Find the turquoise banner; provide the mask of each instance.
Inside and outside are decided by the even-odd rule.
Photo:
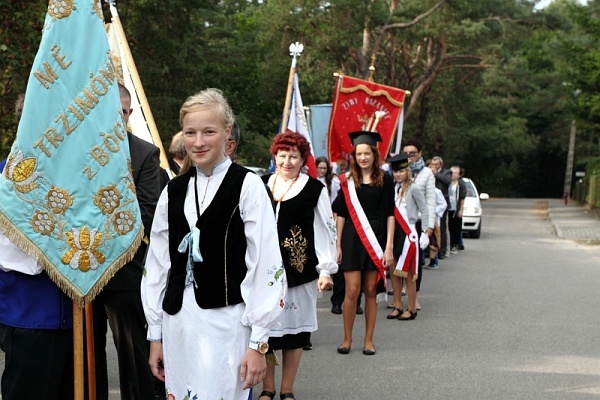
[[[330,104],[322,104],[318,105],[314,105],[310,106],[307,114],[309,131],[311,136],[315,155],[315,157],[327,157],[328,155],[327,144],[328,136],[327,134],[330,120],[332,105]]]
[[[130,168],[128,141],[122,118],[116,75],[109,58],[109,46],[100,3],[87,0],[50,1],[40,45],[29,78],[23,111],[17,134],[0,181],[0,229],[11,241],[36,260],[63,291],[81,305],[92,300],[119,268],[132,258],[141,240],[141,219]]]

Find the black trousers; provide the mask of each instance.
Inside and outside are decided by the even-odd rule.
[[[415,229],[417,230],[418,236],[418,244],[417,242],[418,250],[418,276],[416,282],[416,291],[419,292],[421,284],[422,276],[422,270],[425,260],[424,249],[421,249],[419,244],[420,238],[422,234],[422,221],[418,220],[415,225]]]
[[[3,400],[41,399],[50,400],[70,400],[74,399],[73,344],[73,330],[51,330],[15,328],[0,324],[0,347],[5,353],[5,365],[1,380],[1,392]]]
[[[119,371],[120,392],[122,400],[154,400],[158,398],[165,399],[165,392],[164,383],[153,376],[148,363],[150,343],[146,339],[146,331],[147,327],[139,290],[123,291],[109,291],[105,290],[99,294],[93,302],[94,328],[94,342],[97,396],[97,400],[108,400],[108,380],[106,350],[107,320],[110,326],[117,352]]]
[[[460,243],[461,234],[462,228],[462,218],[454,217],[455,211],[451,211],[448,217],[448,225],[452,247],[457,247]]]
[[[444,213],[440,219],[440,230],[441,236],[439,253],[437,254],[441,254],[445,256],[448,248],[447,238],[448,234],[448,211],[444,211]]]

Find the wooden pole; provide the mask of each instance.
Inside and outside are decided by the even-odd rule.
[[[74,302],[73,303],[73,343],[74,365],[74,400],[84,400],[84,367],[83,360],[84,356],[83,351],[83,309]]]
[[[293,81],[298,58],[303,50],[303,46],[300,42],[295,42],[290,45],[289,50],[292,57],[292,63],[290,69],[288,80],[285,102],[283,112],[283,117],[281,126],[280,133],[286,133],[288,124],[290,109],[291,97],[292,93]]]
[[[93,309],[92,303],[87,303],[85,306],[85,321],[86,343],[86,353],[88,392],[88,400],[96,400],[96,380],[95,361],[94,338]]]
[[[113,1],[109,1],[113,25],[116,29],[117,35],[124,51],[124,56],[134,84],[136,95],[137,95],[144,115],[155,145],[160,148],[160,159],[161,167],[166,170],[170,177],[172,174],[167,157],[159,134],[148,103],[141,81],[134,62],[118,13]]]

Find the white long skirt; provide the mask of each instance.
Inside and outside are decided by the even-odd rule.
[[[240,371],[241,361],[248,347],[251,330],[241,324],[241,318],[245,307],[244,303],[216,309],[202,309],[197,305],[192,285],[185,289],[182,309],[174,316],[164,313],[163,326],[163,352],[165,367],[165,381],[168,399],[182,400],[186,398],[192,400],[248,400],[249,390],[242,390],[244,383],[240,381]]]

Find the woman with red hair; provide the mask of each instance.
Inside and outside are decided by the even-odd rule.
[[[302,355],[303,348],[309,344],[311,332],[317,331],[317,311],[316,304],[318,293],[331,288],[333,284],[331,274],[337,272],[336,252],[335,225],[327,191],[323,183],[300,172],[310,154],[310,144],[302,135],[295,133],[285,133],[275,136],[270,149],[276,164],[276,173],[270,176],[264,177],[273,199],[281,254],[286,272],[288,286],[283,313],[279,317],[278,324],[270,330],[267,374],[263,381],[263,390],[258,400],[273,399],[275,395],[275,385],[274,350],[282,350],[282,377],[280,391],[280,399],[294,399],[293,386]]]

